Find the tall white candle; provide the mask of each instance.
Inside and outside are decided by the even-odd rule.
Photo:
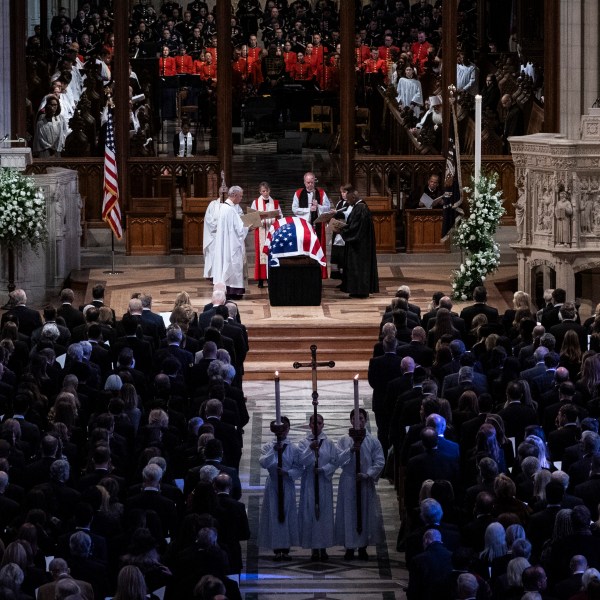
[[[276,420],[276,424],[279,425],[281,424],[281,420],[280,389],[280,380],[278,371],[276,371],[274,380],[275,382],[275,400]]]
[[[354,382],[354,425],[355,430],[359,428],[359,389],[358,384],[359,376],[357,373],[353,380]]]
[[[475,185],[477,185],[479,181],[481,172],[481,143],[482,121],[482,95],[476,95],[475,98],[475,174],[474,172],[475,180]]]

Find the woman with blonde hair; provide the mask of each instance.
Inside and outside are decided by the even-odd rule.
[[[120,570],[117,582],[117,591],[112,600],[146,600],[147,590],[145,579],[140,569],[135,566],[127,565]]]

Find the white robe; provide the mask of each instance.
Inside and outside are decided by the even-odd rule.
[[[285,549],[299,544],[295,483],[293,482],[301,476],[302,468],[298,460],[299,454],[297,446],[285,439],[286,446],[283,453],[282,464],[288,475],[283,477],[284,489],[284,508],[285,520],[281,524],[278,519],[278,490],[277,467],[277,452],[274,447],[275,442],[269,442],[263,446],[259,465],[270,473],[265,482],[263,501],[261,508],[259,534],[259,547],[274,549]]]
[[[398,81],[397,90],[397,101],[401,107],[410,107],[412,102],[418,106],[412,107],[415,116],[419,116],[423,103],[422,87],[420,82],[417,78],[411,79],[402,76]]]
[[[319,468],[324,470],[318,475],[319,487],[319,505],[320,515],[317,521],[315,511],[315,499],[314,478],[315,452],[309,447],[313,440],[313,434],[309,433],[305,439],[299,442],[298,447],[300,461],[304,468],[301,481],[299,512],[300,544],[304,548],[319,549],[334,546],[334,528],[333,489],[332,478],[338,467],[338,453],[335,445],[323,432],[318,436],[321,443],[319,451]]]
[[[218,207],[218,215],[212,263],[212,276],[214,284],[223,283],[229,288],[244,289],[245,239],[249,229],[244,226],[239,214],[238,207],[228,198],[224,203],[220,203]]]
[[[352,449],[354,442],[348,435],[339,440],[337,445],[339,460],[342,471],[339,482],[335,522],[335,543],[349,549],[359,548],[383,542],[384,536],[381,508],[375,485],[384,467],[385,463],[382,447],[377,438],[367,433],[361,447],[360,455],[361,465],[361,472],[369,475],[369,479],[361,483],[362,509],[362,533],[359,535],[356,529],[356,482],[355,455]]]
[[[477,94],[478,86],[478,70],[474,64],[467,65],[457,64],[457,90],[461,91],[465,91],[473,95]]]
[[[61,112],[49,121],[48,121],[44,113],[40,116],[36,124],[34,135],[33,151],[40,154],[40,156],[45,157],[50,156],[49,149],[53,149],[56,153],[60,154],[64,148],[64,144],[68,133],[68,126]]]
[[[212,278],[212,265],[214,254],[215,239],[216,235],[219,210],[220,201],[219,197],[210,203],[207,208],[204,219],[203,232],[203,244],[204,266],[204,278]]]

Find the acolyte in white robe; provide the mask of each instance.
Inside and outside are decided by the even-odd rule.
[[[334,545],[334,528],[333,487],[332,478],[338,467],[338,453],[335,445],[323,432],[319,436],[320,445],[319,452],[319,468],[324,470],[318,475],[319,487],[319,503],[320,515],[318,521],[315,512],[315,494],[314,481],[315,451],[309,447],[314,439],[311,431],[298,445],[300,461],[304,468],[301,481],[299,512],[300,544],[304,548],[317,549],[328,548]]]
[[[299,462],[299,455],[297,446],[286,439],[282,459],[282,468],[289,473],[283,476],[285,521],[281,524],[278,519],[278,490],[277,467],[277,452],[275,448],[275,442],[269,442],[263,446],[259,465],[270,473],[265,482],[263,501],[261,508],[259,534],[259,547],[274,549],[283,549],[299,545],[295,482],[301,474],[302,468]]]
[[[218,206],[218,217],[214,248],[214,254],[212,262],[212,276],[214,284],[223,283],[229,288],[240,290],[244,289],[245,241],[249,228],[244,227],[237,206],[228,198]]]
[[[218,197],[208,205],[205,215],[203,229],[203,244],[204,266],[204,278],[212,278],[212,265],[214,254],[214,249],[219,210],[219,205],[222,203]]]
[[[349,549],[361,548],[370,545],[381,543],[384,539],[383,524],[381,508],[375,485],[385,465],[385,460],[381,444],[377,438],[367,433],[361,447],[360,455],[361,465],[361,472],[367,474],[369,479],[361,483],[362,509],[362,533],[359,535],[356,529],[356,484],[355,455],[352,450],[354,442],[349,436],[345,436],[339,440],[337,446],[339,461],[342,471],[339,482],[335,522],[335,543]]]

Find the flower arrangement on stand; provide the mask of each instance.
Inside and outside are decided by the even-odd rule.
[[[468,198],[469,216],[461,220],[453,234],[453,243],[464,251],[464,259],[460,267],[452,272],[452,281],[453,297],[458,300],[467,300],[471,298],[474,288],[483,284],[487,275],[497,270],[500,263],[500,249],[494,238],[501,219],[505,212],[503,205],[502,192],[497,189],[497,175],[488,176],[480,176],[478,183],[471,188],[465,186],[464,191]]]
[[[15,277],[15,250],[27,243],[33,250],[37,252],[47,236],[46,209],[46,201],[42,190],[36,186],[34,180],[12,169],[0,169],[0,244],[8,250],[8,268],[9,292],[15,289],[14,281]]]

